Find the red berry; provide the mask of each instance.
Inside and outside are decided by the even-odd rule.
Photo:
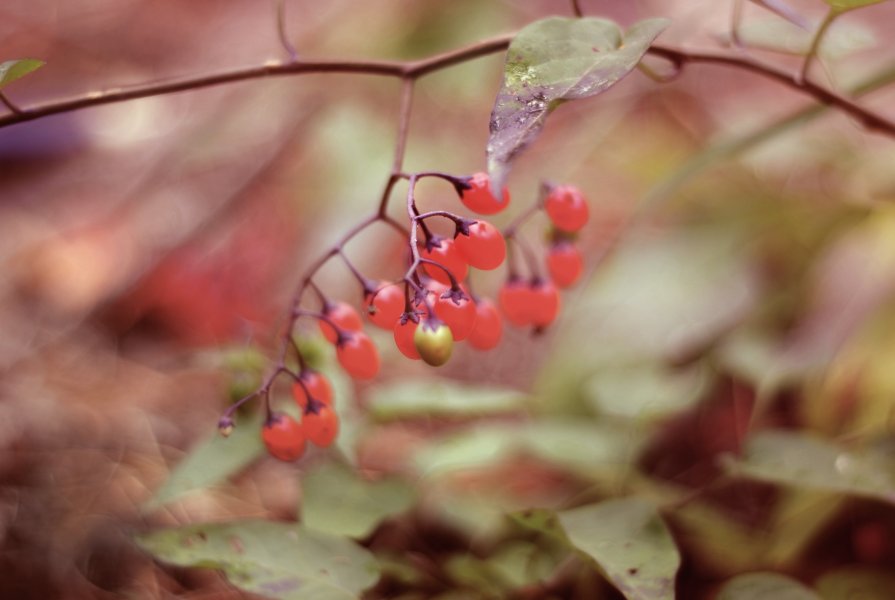
[[[560,300],[558,292],[555,287],[551,282],[543,281],[534,281],[529,288],[530,308],[530,315],[531,323],[537,327],[545,327],[554,321],[558,313],[560,305]]]
[[[476,318],[474,327],[468,338],[470,345],[479,350],[488,350],[496,347],[502,336],[502,323],[501,318],[494,304],[490,300],[483,298],[476,304]]]
[[[452,240],[444,238],[437,238],[433,243],[431,250],[424,246],[420,253],[421,257],[435,262],[448,269],[458,282],[463,281],[467,275],[468,264],[460,251]],[[423,268],[428,276],[444,284],[451,284],[450,279],[442,268],[431,264],[424,263]]]
[[[514,325],[520,326],[524,326],[532,324],[531,307],[531,291],[527,283],[519,279],[508,280],[501,288],[498,295],[498,301],[501,309],[507,321]]]
[[[504,261],[506,254],[506,244],[500,231],[487,221],[479,220],[469,227],[469,235],[459,234],[454,239],[455,244],[470,266],[484,270],[491,270],[497,268]]]
[[[547,257],[547,265],[550,276],[553,282],[560,288],[566,288],[575,284],[581,276],[583,269],[583,261],[581,253],[573,244],[566,242],[561,242],[551,247]]]
[[[331,405],[333,400],[333,393],[332,388],[327,378],[320,373],[309,369],[301,372],[299,376],[301,383],[297,382],[293,382],[292,391],[293,397],[300,408],[304,411],[308,403],[308,393],[314,399],[327,405]]]
[[[426,318],[421,321],[414,334],[414,342],[417,350],[423,361],[432,366],[440,366],[446,363],[451,356],[453,345],[453,339],[450,328],[436,318]]]
[[[272,414],[270,420],[262,427],[262,439],[269,454],[280,460],[287,461],[297,460],[304,454],[306,443],[306,437],[302,426],[290,416],[281,414]]]
[[[455,300],[447,290],[444,294],[438,296],[434,303],[434,309],[436,316],[450,328],[454,341],[461,341],[467,338],[475,325],[476,315],[476,308],[468,294]]]
[[[338,301],[324,307],[323,314],[339,328],[348,331],[360,331],[362,328],[362,321],[356,310],[345,302]],[[319,327],[325,338],[331,343],[335,343],[337,339],[337,333],[330,324],[323,320],[319,320]]]
[[[339,428],[339,421],[337,413],[329,406],[323,405],[315,412],[308,412],[304,414],[302,423],[308,440],[320,447],[327,447],[332,444],[338,434]]]
[[[403,290],[399,285],[383,282],[374,294],[370,294],[365,301],[368,308],[368,317],[375,325],[383,329],[392,330],[395,322],[405,310],[405,296]]]
[[[545,200],[545,209],[549,218],[558,229],[568,232],[575,232],[579,230],[587,223],[589,216],[588,206],[582,192],[575,186],[566,185],[553,187]]]
[[[403,325],[399,318],[394,327],[394,338],[396,345],[401,353],[406,357],[411,359],[418,360],[421,358],[416,348],[414,341],[414,334],[419,324],[408,318]]]
[[[371,379],[377,375],[380,367],[380,358],[376,347],[367,335],[362,332],[348,332],[337,342],[337,359],[342,366],[352,377],[363,380]]]
[[[461,200],[467,208],[476,213],[486,215],[495,214],[501,211],[507,207],[510,200],[510,196],[507,188],[503,188],[502,200],[498,201],[491,192],[490,179],[487,173],[481,172],[473,174],[467,182],[471,187],[461,192]]]

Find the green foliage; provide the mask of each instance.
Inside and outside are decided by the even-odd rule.
[[[262,421],[262,415],[256,415],[239,423],[229,438],[223,438],[217,430],[206,439],[198,444],[171,472],[165,482],[143,506],[143,511],[152,511],[181,498],[188,493],[213,485],[240,471],[264,454],[264,446],[259,433]]]
[[[756,435],[748,441],[743,459],[729,462],[730,473],[740,476],[805,488],[832,491],[880,499],[895,504],[895,465],[890,457],[867,453],[850,452],[810,434],[780,431],[766,431]]]
[[[46,62],[36,59],[21,59],[6,61],[0,64],[0,90],[8,84],[38,69],[43,66]]]
[[[558,518],[571,544],[596,562],[607,577],[629,600],[674,599],[675,576],[680,565],[680,555],[670,533],[655,508],[648,502],[636,497],[609,500],[598,504],[585,506],[559,513]]]
[[[518,412],[524,408],[524,395],[510,389],[501,389],[491,386],[471,386],[434,378],[425,379],[405,379],[389,385],[379,386],[372,391],[369,406],[369,410],[372,416],[381,421],[397,420],[411,418],[467,418]]]
[[[333,534],[357,538],[365,537],[385,518],[400,513],[412,505],[414,498],[413,490],[403,480],[388,478],[372,481],[363,480],[357,473],[342,465],[334,463],[324,463],[302,476],[301,520],[305,527]]]
[[[224,524],[199,524],[176,529],[160,530],[137,537],[138,543],[146,550],[165,562],[181,566],[195,566],[221,569],[234,584],[249,591],[286,600],[352,600],[360,597],[360,593],[378,580],[379,568],[372,554],[346,538],[308,529],[300,525],[267,521],[237,521]]]
[[[785,576],[774,573],[747,573],[736,577],[727,582],[717,596],[718,600],[760,600],[771,598],[778,600],[822,600],[818,595],[797,581]]]
[[[667,19],[650,19],[636,24],[624,34],[614,22],[596,18],[575,19],[552,17],[528,25],[517,34],[508,50],[503,85],[497,96],[491,116],[491,133],[487,147],[488,167],[494,189],[502,189],[510,161],[539,135],[548,115],[563,102],[597,95],[611,87],[636,67],[651,43],[668,25]]]

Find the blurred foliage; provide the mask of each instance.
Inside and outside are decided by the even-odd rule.
[[[0,445],[0,597],[244,597],[230,586],[274,598],[476,598],[889,599],[895,586],[895,227],[892,141],[865,133],[844,118],[743,72],[696,66],[664,86],[634,73],[598,98],[559,105],[528,150],[513,159],[511,219],[537,197],[539,180],[575,182],[590,196],[593,221],[580,235],[589,270],[579,287],[564,294],[562,317],[542,335],[508,328],[500,348],[487,354],[458,346],[451,363],[438,373],[391,350],[391,334],[373,334],[384,355],[383,376],[371,385],[354,383],[334,367],[332,351],[309,322],[296,339],[310,363],[332,381],[342,429],[335,447],[286,466],[262,456],[257,408],[246,408],[228,440],[211,434],[224,403],[252,392],[267,369],[289,292],[305,268],[360,214],[376,204],[392,158],[398,90],[392,81],[341,75],[239,85],[95,109],[0,131],[0,249],[6,262],[0,306]],[[59,21],[41,21],[19,6],[0,8],[24,33],[0,32],[12,55],[45,57],[47,65],[3,90],[22,106],[90,85],[98,87],[266,60],[277,52],[271,11],[238,0],[165,6],[144,1],[103,8],[62,28],[74,8],[58,5]],[[568,8],[542,3],[388,1],[380,3],[287,3],[287,30],[302,54],[325,57],[418,58],[514,29]],[[749,48],[797,70],[813,34],[796,26],[803,14],[817,24],[827,10],[850,13],[832,24],[816,55],[836,87],[874,95],[865,101],[883,111],[893,103],[892,3],[806,1],[783,7],[788,19],[746,11],[739,38]],[[405,169],[466,173],[484,169],[490,111],[501,82],[503,56],[495,55],[431,74],[417,84]],[[596,4],[587,11],[622,23],[669,16],[668,43],[729,39],[727,6],[713,5],[703,16],[657,1]],[[371,278],[399,276],[403,240],[385,227],[350,243],[345,250]],[[334,265],[318,281],[327,294],[360,305],[357,283]],[[456,209],[453,191],[426,181],[418,190],[422,206]],[[501,274],[474,274],[475,293],[490,296]],[[523,232],[533,248],[544,249],[543,223],[535,222]],[[286,384],[272,390],[276,408],[295,412]],[[403,202],[394,199],[389,213],[403,219]]]

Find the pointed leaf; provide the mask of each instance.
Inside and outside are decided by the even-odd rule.
[[[174,529],[161,530],[138,536],[137,541],[139,545],[162,561],[181,566],[221,569],[233,584],[251,592],[286,600],[352,600],[358,598],[363,590],[373,585],[378,580],[379,568],[372,554],[348,539],[307,529],[297,524],[266,521],[243,521],[223,524],[200,524]]]
[[[549,113],[565,101],[597,95],[618,82],[636,66],[652,42],[668,25],[667,19],[649,19],[636,24],[624,35],[614,22],[597,18],[569,18],[551,17],[531,24],[519,32],[508,48],[503,85],[497,96],[490,120],[490,136],[487,149],[488,167],[493,189],[501,189],[511,160],[537,137]]]
[[[769,431],[754,436],[747,444],[743,458],[728,464],[730,471],[740,476],[804,488],[834,491],[875,498],[895,504],[895,464],[881,457],[851,452],[838,447],[832,443],[809,435],[783,431]]]
[[[595,560],[610,581],[630,600],[648,600],[671,599],[675,597],[675,577],[680,564],[679,552],[667,528],[651,503],[635,497],[611,500],[558,513],[559,520],[572,545]]]
[[[264,453],[264,447],[260,433],[262,416],[259,414],[238,424],[229,437],[224,438],[217,431],[204,441],[198,444],[171,472],[165,482],[143,506],[143,511],[150,511],[176,500],[190,492],[213,485],[240,471]]]
[[[35,59],[21,59],[19,60],[13,60],[0,63],[0,89],[12,82],[34,71],[43,66],[46,62]]]
[[[305,526],[319,531],[359,538],[366,537],[385,517],[405,511],[413,502],[413,490],[405,483],[396,479],[385,479],[377,481],[368,481],[361,478],[354,472],[339,464],[326,464],[306,474],[302,480],[302,502],[301,509],[302,521]]]
[[[794,579],[776,573],[762,572],[760,573],[749,573],[737,576],[726,583],[717,596],[717,600],[762,600],[772,598],[776,600],[821,600],[820,596]]]

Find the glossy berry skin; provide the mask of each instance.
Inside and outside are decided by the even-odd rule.
[[[337,437],[339,430],[339,419],[337,414],[331,406],[323,405],[315,412],[305,412],[303,418],[302,423],[307,439],[319,447],[327,447],[331,445]]]
[[[490,350],[497,346],[502,336],[502,321],[499,313],[493,302],[486,298],[482,298],[476,305],[476,317],[475,324],[467,340],[471,346],[479,350]]]
[[[438,238],[430,251],[427,247],[422,248],[420,252],[421,257],[438,263],[448,269],[458,282],[462,282],[466,277],[468,270],[468,264],[460,251],[452,240],[445,238]],[[437,266],[424,263],[423,268],[426,274],[434,280],[447,285],[451,283],[450,279],[443,269]]]
[[[495,214],[505,209],[509,205],[510,197],[508,189],[504,187],[501,200],[496,199],[491,190],[490,179],[487,173],[480,172],[472,175],[468,182],[471,187],[461,192],[461,202],[470,210],[478,214],[487,215]]]
[[[323,314],[329,319],[334,322],[337,327],[346,331],[360,331],[363,325],[360,316],[354,308],[345,302],[340,301],[330,304],[324,308]],[[331,343],[335,343],[337,339],[337,333],[330,324],[325,321],[319,320],[319,327],[325,338]]]
[[[552,282],[542,280],[531,282],[529,289],[529,316],[531,324],[537,327],[545,327],[551,324],[555,319],[558,314],[560,306],[560,299],[558,291]]]
[[[498,301],[501,311],[508,322],[517,326],[526,326],[532,324],[531,300],[532,302],[531,290],[528,284],[524,280],[518,279],[514,279],[506,282],[500,289],[498,295]]]
[[[583,259],[581,253],[573,244],[566,242],[562,242],[552,246],[549,251],[547,258],[547,266],[550,277],[554,284],[561,288],[568,288],[575,284],[579,279],[583,270]]]
[[[374,378],[379,373],[380,359],[378,351],[368,336],[362,332],[350,332],[345,334],[337,344],[336,350],[337,358],[342,367],[355,379],[366,380]]]
[[[414,342],[417,350],[423,361],[432,366],[440,366],[446,363],[451,356],[453,345],[453,337],[447,325],[435,319],[422,319],[414,334]]]
[[[281,414],[273,414],[269,422],[262,427],[262,439],[269,454],[277,459],[285,461],[295,461],[304,454],[306,446],[306,437],[302,426],[290,416]]]
[[[506,243],[500,231],[487,221],[479,220],[469,227],[469,235],[459,234],[454,238],[454,242],[469,266],[483,270],[493,270],[502,264],[506,256]]]
[[[374,325],[383,329],[392,330],[395,322],[405,310],[405,296],[401,286],[383,282],[375,294],[369,295],[365,302],[368,309],[368,317]]]
[[[582,193],[576,186],[562,185],[551,189],[545,201],[544,206],[548,216],[556,228],[566,232],[577,232],[586,224],[589,218],[589,211],[587,203]]]
[[[446,324],[450,330],[454,341],[461,341],[466,339],[473,329],[476,319],[476,308],[469,295],[465,293],[465,297],[455,300],[449,295],[445,297],[439,295],[433,304],[436,316]]]
[[[292,388],[292,395],[298,406],[304,411],[308,404],[308,393],[316,400],[326,405],[331,405],[333,400],[333,393],[331,385],[327,378],[320,373],[309,369],[306,369],[300,373],[299,377],[304,387],[298,382],[294,382]]]
[[[402,325],[401,319],[398,319],[394,327],[394,338],[396,345],[401,353],[406,357],[415,360],[420,360],[420,356],[416,348],[414,341],[414,334],[419,324],[408,318]]]

